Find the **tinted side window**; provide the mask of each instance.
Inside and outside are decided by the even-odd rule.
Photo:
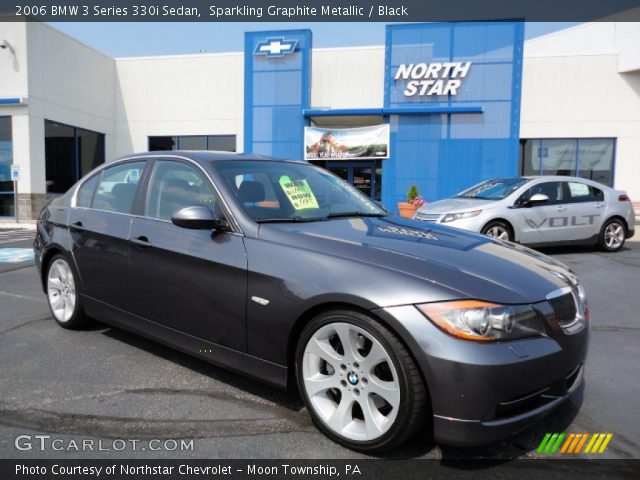
[[[76,202],[76,206],[79,207],[90,208],[92,203],[93,198],[100,175],[98,174],[85,181],[77,193]]]
[[[140,161],[138,162],[129,162],[105,169],[103,171],[93,203],[93,208],[101,210],[123,213],[131,213],[137,185],[142,174],[146,161]]]
[[[145,208],[145,216],[165,220],[170,220],[172,214],[178,210],[189,206],[204,205],[215,211],[216,205],[215,196],[211,186],[205,176],[200,171],[193,167],[180,162],[159,160],[156,164],[152,175]]]
[[[567,182],[570,201],[573,203],[604,201],[604,193],[601,189],[579,182]]]
[[[545,195],[550,199],[546,202],[539,205],[549,205],[567,203],[565,192],[563,186],[563,182],[555,181],[551,182],[546,182],[534,185],[521,195],[515,204],[519,205],[531,198],[531,196],[539,193]]]

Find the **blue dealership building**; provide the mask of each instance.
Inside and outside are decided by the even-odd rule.
[[[342,175],[354,165],[362,165],[361,172],[380,170],[379,175],[370,181],[381,183],[378,199],[391,208],[405,198],[408,188],[414,183],[432,199],[446,197],[486,178],[518,175],[519,128],[523,57],[524,27],[523,22],[391,24],[386,29],[383,105],[377,108],[323,109],[311,106],[312,70],[312,32],[308,30],[245,33],[245,80],[244,151],[286,158],[299,158],[304,149],[304,128],[319,118],[348,117],[351,126],[359,126],[359,117],[375,117],[390,125],[389,157],[382,160],[344,159],[318,162]],[[420,71],[413,75],[416,65],[468,64],[468,71],[455,94],[442,95],[417,92],[410,96],[406,95],[407,85],[413,77],[424,78]],[[294,42],[296,46],[291,52],[259,55],[259,47],[265,40]],[[415,67],[408,78],[396,78],[398,70],[402,65]],[[356,72],[360,82],[367,83],[367,72]],[[354,174],[346,173],[345,178],[353,180]]]

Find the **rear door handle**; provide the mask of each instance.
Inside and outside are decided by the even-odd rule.
[[[598,208],[602,208],[604,204],[601,202],[597,202],[599,203],[596,203],[595,207]]]
[[[73,231],[75,231],[80,232],[85,230],[81,221],[76,221],[70,225],[70,229]]]
[[[565,211],[568,208],[565,206],[559,206],[555,209],[559,212]]]
[[[146,236],[142,235],[137,237],[130,240],[130,242],[136,245],[137,246],[145,248],[147,247],[151,247],[152,245],[151,243]]]

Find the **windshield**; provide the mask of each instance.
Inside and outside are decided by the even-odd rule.
[[[505,198],[514,192],[529,181],[527,178],[511,178],[509,179],[498,179],[488,180],[472,187],[454,196],[454,198],[469,198],[489,200],[500,200]]]
[[[323,169],[310,165],[298,163],[263,160],[216,161],[212,165],[224,179],[247,214],[257,222],[286,222],[327,220],[331,218],[355,216],[387,216],[387,212],[350,185]]]

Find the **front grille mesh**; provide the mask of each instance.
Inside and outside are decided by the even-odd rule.
[[[577,314],[577,307],[572,293],[568,293],[548,300],[551,305],[558,321],[561,326],[569,324],[575,321]]]

